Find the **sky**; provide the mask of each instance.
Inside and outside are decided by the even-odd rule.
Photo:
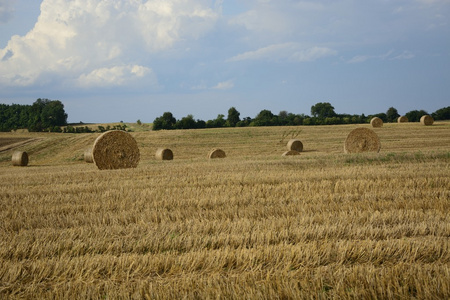
[[[314,104],[321,102],[330,102],[337,113],[362,114],[368,115],[385,112],[392,106],[401,114],[422,109],[430,113],[450,105],[450,0],[239,0],[0,0],[0,103],[31,104],[40,97],[63,102],[69,122],[150,122],[169,110],[178,120],[192,113],[195,119],[212,120],[222,113],[226,118],[229,107],[235,107],[242,117],[254,118],[260,111],[266,109],[277,115],[280,111],[309,115]]]

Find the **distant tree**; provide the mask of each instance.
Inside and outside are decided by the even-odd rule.
[[[277,116],[276,116],[269,110],[262,110],[253,120],[251,123],[251,125],[256,126],[270,126],[277,125],[278,121]]]
[[[336,115],[334,108],[330,103],[326,102],[321,102],[316,104],[311,107],[311,114],[315,117],[317,117],[321,119],[328,117],[335,117]]]
[[[450,106],[447,107],[439,109],[432,114],[433,118],[436,120],[450,120]]]
[[[55,130],[54,127],[57,126],[63,126],[67,125],[67,115],[64,110],[64,105],[58,100],[54,100],[44,99],[38,98],[33,104],[30,109],[30,113],[28,121],[28,130],[33,131]]]
[[[284,111],[280,111],[278,115],[278,124],[281,125],[291,125],[293,124],[289,124],[291,120],[290,121],[289,114],[287,111],[283,110]]]
[[[405,115],[411,123],[412,122],[420,122],[420,118],[424,115],[425,115],[429,114],[425,111],[423,110],[413,110],[409,112],[405,114]]]
[[[153,120],[153,125],[152,130],[171,129],[175,129],[175,124],[176,126],[177,121],[173,116],[171,112],[164,112],[162,116],[160,117],[155,118],[154,122]]]
[[[200,129],[202,128],[206,128],[206,122],[203,120],[197,119],[196,124],[196,128]]]
[[[11,104],[13,105],[0,104],[0,131],[8,131],[20,128],[27,128],[31,131],[54,131],[58,133],[59,129],[55,128],[67,125],[67,115],[64,110],[64,105],[58,100],[41,99],[39,98],[31,105],[27,105]]]
[[[287,119],[288,117],[288,112],[284,110],[282,111],[280,111],[278,115],[279,119]]]
[[[244,118],[235,125],[238,127],[244,127],[249,126],[252,121],[253,120],[249,117],[246,117]]]
[[[396,122],[398,118],[400,116],[398,112],[394,107],[390,107],[387,111],[386,114],[386,118],[387,118],[386,122]]]
[[[216,119],[212,120],[208,120],[206,123],[206,127],[209,128],[217,128],[224,127],[227,121],[223,118],[226,117],[222,114],[219,114]]]
[[[175,127],[178,129],[192,129],[196,128],[196,120],[195,122],[194,117],[192,114],[188,114],[187,116],[182,118],[182,119],[177,121]]]
[[[55,100],[54,101],[50,101],[46,103],[46,104],[43,108],[41,115],[41,119],[43,124],[45,128],[51,128],[57,126],[63,126],[67,125],[67,119],[68,115],[66,114],[64,110],[64,105],[60,102],[62,101]]]
[[[235,107],[231,107],[228,111],[228,116],[226,121],[226,125],[230,127],[235,127],[236,125],[240,120],[240,114],[236,109]]]

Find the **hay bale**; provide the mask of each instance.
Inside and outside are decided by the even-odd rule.
[[[300,155],[300,152],[295,150],[290,150],[285,152],[281,155],[284,157],[285,156],[291,156]]]
[[[293,150],[297,151],[298,152],[302,152],[303,148],[303,145],[301,141],[297,139],[292,139],[288,141],[287,146],[288,151]]]
[[[366,128],[357,128],[350,132],[345,141],[344,146],[344,152],[347,153],[373,152],[379,152],[381,147],[380,141],[378,136],[372,129]]]
[[[101,170],[108,169],[136,168],[140,159],[140,152],[136,141],[128,132],[117,130],[112,131],[108,131],[100,135],[94,142],[92,153],[95,165]]]
[[[20,151],[15,151],[12,156],[12,162],[13,166],[27,166],[28,164],[29,158],[28,160],[28,155],[26,152]]]
[[[378,128],[383,126],[383,122],[381,118],[377,117],[373,117],[370,122],[371,126],[375,128]]]
[[[421,117],[420,122],[423,125],[428,126],[433,125],[434,121],[434,119],[429,115],[425,115]]]
[[[210,151],[208,155],[208,158],[212,159],[219,158],[225,158],[226,156],[225,152],[221,149],[214,149]]]
[[[165,148],[158,148],[155,154],[155,158],[159,160],[173,160],[173,154],[172,150]]]
[[[409,121],[407,117],[405,116],[400,116],[397,120],[398,123],[405,123]]]
[[[89,147],[85,150],[84,155],[84,161],[87,163],[94,163],[93,155],[92,151],[92,147]]]

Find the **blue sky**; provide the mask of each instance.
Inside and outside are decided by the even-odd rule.
[[[424,109],[430,113],[450,105],[450,0],[324,0],[306,1],[284,0],[75,0],[0,0],[0,103],[32,104],[38,97],[63,101],[70,122],[134,122],[139,119],[148,123],[169,110],[178,120],[191,113],[197,119],[208,120],[224,114],[233,106],[245,117],[254,117],[265,108],[276,114],[283,110],[294,113],[310,114],[311,106],[319,102],[331,102],[337,113],[370,114],[385,112],[392,106],[402,114],[414,109]]]

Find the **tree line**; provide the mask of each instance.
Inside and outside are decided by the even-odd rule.
[[[39,98],[31,105],[24,105],[14,104],[10,105],[4,104],[0,104],[0,131],[8,131],[20,129],[27,129],[33,132],[49,131],[54,132],[62,132],[61,126],[67,125],[67,121],[68,115],[65,113],[64,106],[61,101],[55,100],[43,99]]]
[[[363,115],[337,114],[330,102],[319,102],[311,107],[311,115],[289,113],[281,110],[277,115],[266,109],[259,112],[255,118],[246,117],[241,118],[238,110],[234,107],[229,108],[227,116],[220,114],[215,119],[206,121],[195,119],[191,114],[177,120],[171,112],[164,112],[162,116],[156,118],[153,122],[153,130],[172,129],[216,128],[225,127],[268,126],[322,125],[353,124],[369,123],[373,117],[379,117],[385,122],[395,122],[399,116],[397,109],[390,107],[386,112],[367,116]],[[0,104],[0,131],[8,131],[26,128],[30,131],[39,132],[43,131],[77,133],[86,132],[95,132],[87,127],[77,127],[67,126],[67,120],[68,116],[64,110],[64,106],[61,101],[38,98],[32,105],[6,104]],[[450,106],[439,109],[430,115],[436,120],[450,120]],[[429,113],[423,110],[413,110],[405,114],[410,122],[419,122],[421,117]],[[102,132],[113,129],[126,130],[125,125],[119,127],[109,128],[103,128],[99,127],[98,131]]]
[[[354,124],[369,123],[373,117],[379,117],[385,122],[396,122],[400,115],[395,107],[390,107],[385,113],[381,113],[365,116],[364,114],[358,115],[342,114],[338,114],[334,111],[334,107],[328,102],[319,102],[311,107],[311,116],[303,114],[295,114],[284,111],[280,111],[277,115],[268,110],[264,109],[257,114],[255,118],[246,117],[241,119],[240,114],[235,107],[231,107],[226,118],[224,114],[219,114],[215,119],[206,121],[195,119],[192,113],[178,120],[169,112],[164,112],[162,116],[156,118],[153,122],[153,130],[189,129],[206,128],[235,127],[258,126],[284,126],[307,125],[323,125]],[[450,106],[438,110],[430,115],[436,120],[450,120]],[[413,110],[405,114],[410,122],[419,122],[421,117],[430,114],[423,110]]]

